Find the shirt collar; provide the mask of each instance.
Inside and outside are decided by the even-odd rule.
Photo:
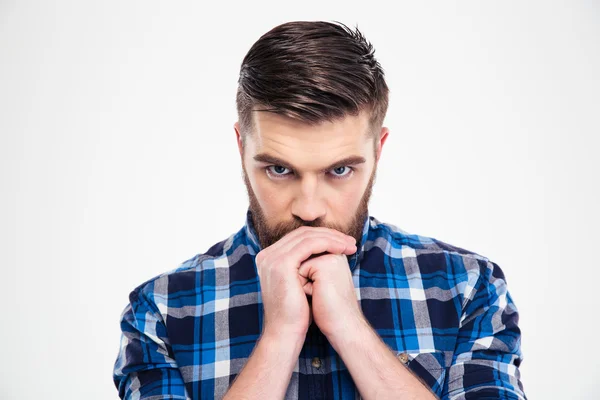
[[[258,238],[258,236],[254,227],[252,216],[250,209],[248,209],[246,215],[246,222],[244,227],[244,231],[247,239],[246,244],[251,250],[251,255],[255,255],[262,250]]]
[[[364,222],[363,226],[363,230],[362,234],[361,241],[357,246],[357,252],[348,258],[350,269],[353,272],[356,267],[363,257],[364,253],[365,244],[367,240],[369,232],[369,229],[371,225],[371,217],[367,216]]]
[[[254,255],[261,251],[260,243],[254,226],[250,209],[248,209],[246,215],[246,222],[244,227],[244,231],[247,239],[247,245],[251,250],[251,254]],[[351,272],[354,271],[355,267],[362,259],[367,238],[369,231],[371,217],[367,216],[364,221],[361,241],[357,246],[357,251],[352,255],[347,257]]]

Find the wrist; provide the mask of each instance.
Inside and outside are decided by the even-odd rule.
[[[283,348],[297,348],[301,349],[306,339],[306,331],[287,331],[283,329],[279,329],[278,327],[266,327],[264,328],[259,341],[269,343],[272,347]]]
[[[356,316],[356,317],[345,320],[345,324],[331,333],[326,335],[327,339],[335,350],[339,353],[345,349],[355,346],[360,343],[366,338],[370,336],[374,331],[364,316]]]

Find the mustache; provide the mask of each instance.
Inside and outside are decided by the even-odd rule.
[[[292,219],[294,220],[283,222],[279,222],[270,232],[271,236],[280,238],[297,229],[304,226],[311,227],[322,227],[337,230],[341,232],[344,232],[343,228],[336,224],[324,223],[322,220],[318,219],[311,221],[306,221],[299,219]]]

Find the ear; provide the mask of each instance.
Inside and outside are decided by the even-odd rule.
[[[376,151],[376,162],[378,162],[381,156],[382,148],[386,141],[389,134],[389,129],[386,127],[382,127],[380,132],[379,139],[376,145],[377,146]]]
[[[235,122],[234,124],[234,128],[236,135],[236,139],[240,156],[243,157],[243,145],[241,133],[240,129],[239,122]]]

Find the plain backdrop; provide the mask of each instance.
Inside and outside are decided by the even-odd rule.
[[[247,202],[234,135],[236,85],[240,63],[252,44],[275,25],[292,20],[337,20],[359,28],[374,45],[392,93],[385,125],[392,130],[383,152],[370,209],[372,215],[412,233],[430,236],[488,257],[504,270],[509,290],[520,312],[524,360],[521,370],[525,391],[530,399],[598,399],[600,369],[598,337],[598,270],[600,87],[600,3],[593,1],[480,1],[390,2],[310,1],[294,2],[20,1],[0,0],[0,289],[1,319],[0,399],[117,399],[111,373],[120,342],[119,318],[132,288],[212,246],[243,227]]]

